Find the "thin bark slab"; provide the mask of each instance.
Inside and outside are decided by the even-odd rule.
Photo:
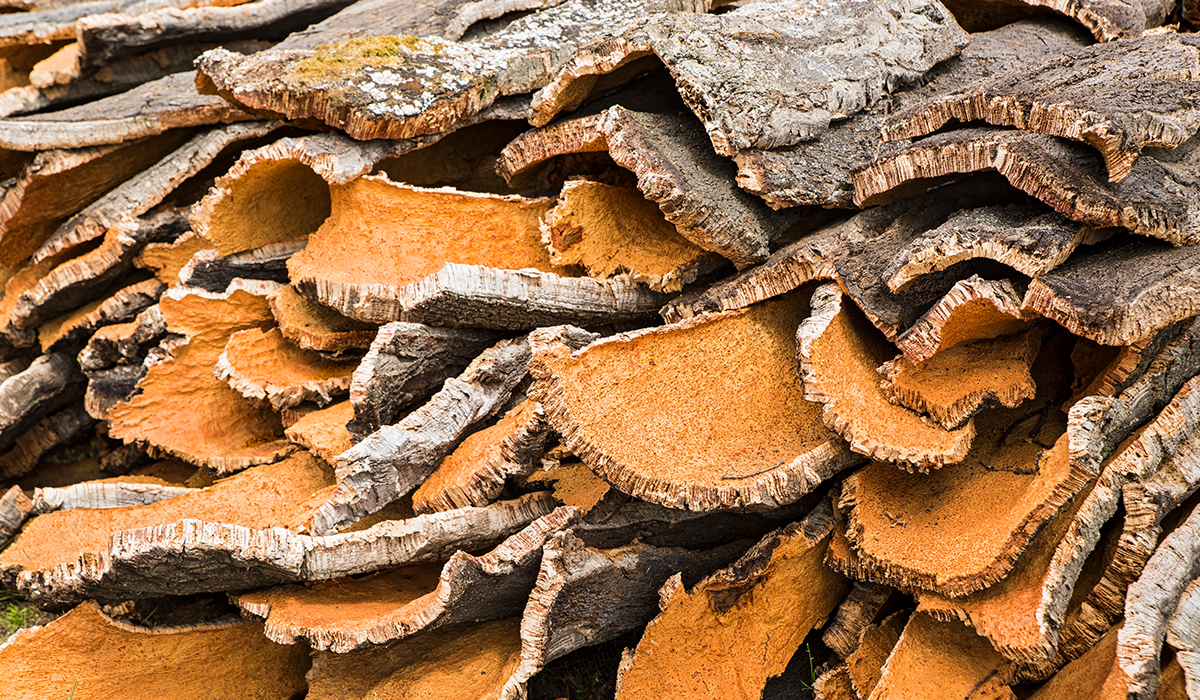
[[[44,352],[69,352],[74,355],[96,329],[106,325],[132,320],[142,311],[156,303],[166,288],[158,279],[151,278],[117,290],[110,296],[102,298],[75,310],[47,321],[38,330],[38,340]]]
[[[895,339],[896,346],[911,363],[919,364],[940,353],[965,344],[991,339],[1023,331],[1029,328],[1030,315],[1022,309],[1023,297],[1011,280],[987,280],[973,275],[954,283],[953,287],[908,328]]]
[[[881,679],[885,665],[896,646],[910,618],[911,610],[903,610],[892,614],[876,625],[871,625],[864,629],[860,644],[855,651],[846,657],[846,665],[853,690],[859,698],[869,698]]]
[[[873,459],[899,463],[904,469],[925,471],[960,462],[965,458],[975,436],[975,423],[968,417],[963,427],[951,430],[930,424],[905,406],[893,404],[880,386],[877,369],[891,351],[885,340],[856,309],[846,304],[843,293],[834,283],[817,288],[812,297],[812,312],[799,326],[795,337],[805,400],[822,404],[822,417],[826,426],[846,440],[853,451]]]
[[[111,368],[88,373],[88,383],[84,398],[83,405],[88,415],[97,420],[108,420],[110,411],[116,406],[129,400],[137,390],[137,385],[146,374],[147,368],[142,365],[122,365]]]
[[[108,369],[121,364],[140,364],[144,359],[151,344],[157,344],[168,331],[159,306],[155,304],[138,313],[133,321],[103,327],[97,330],[77,357],[81,368],[86,372]]]
[[[617,697],[702,698],[759,698],[768,677],[781,674],[811,628],[831,613],[849,589],[850,582],[821,563],[832,527],[832,509],[826,501],[803,521],[770,534],[730,566],[706,578],[688,592],[678,576],[670,578],[660,593],[661,613],[648,626],[635,651],[625,653],[618,673]]]
[[[11,448],[0,456],[0,479],[14,479],[25,475],[34,470],[41,458],[57,448],[82,441],[86,433],[95,426],[95,421],[83,405],[73,404],[41,419],[15,440]]]
[[[187,339],[170,344],[168,358],[151,364],[139,385],[140,393],[109,412],[110,436],[132,444],[142,445],[215,470],[218,474],[230,473],[252,465],[275,462],[293,450],[284,440],[278,416],[268,410],[257,409],[213,374],[213,369],[231,334],[242,329],[269,327],[273,321],[264,297],[273,290],[235,285],[227,294],[213,294],[179,287],[166,293],[158,305],[169,330],[186,335]]]
[[[808,295],[802,292],[739,311],[706,315],[677,324],[616,335],[575,352],[559,338],[563,329],[547,329],[530,334],[535,353],[531,371],[536,380],[530,394],[544,406],[549,423],[562,437],[565,446],[605,480],[634,497],[675,508],[703,511],[737,508],[765,509],[793,502],[841,470],[855,465],[860,460],[820,421],[819,406],[804,400],[795,368],[793,328],[808,311]],[[724,396],[720,410],[714,410],[712,396]]]
[[[859,645],[866,629],[872,625],[877,616],[895,593],[891,588],[874,583],[854,581],[848,595],[839,605],[835,615],[826,627],[821,640],[842,659],[849,657]]]
[[[1128,697],[1129,681],[1118,663],[1117,652],[1118,638],[1123,625],[1117,625],[1109,630],[1089,651],[1067,665],[1033,694],[1030,700],[1051,700],[1064,697],[1080,698],[1084,700],[1116,700]]]
[[[716,152],[727,157],[747,148],[776,148],[819,137],[834,119],[843,119],[883,99],[895,85],[914,81],[939,62],[956,55],[970,40],[943,5],[935,1],[859,3],[832,7],[808,0],[776,0],[738,6],[720,15],[680,15],[664,18],[585,48],[560,67],[554,79],[534,96],[531,123],[542,126],[563,109],[574,109],[584,100],[598,78],[643,57],[657,56],[671,72],[686,103],[703,122]]]
[[[212,249],[212,244],[192,231],[186,231],[171,243],[151,243],[135,258],[135,266],[150,271],[167,285],[175,285],[178,281],[178,274],[199,251]]]
[[[379,322],[402,320],[450,326],[519,329],[570,321],[590,325],[636,319],[657,310],[664,296],[636,285],[626,275],[606,280],[565,277],[565,271],[552,264],[540,240],[539,219],[552,205],[550,200],[426,189],[392,183],[385,175],[366,176],[332,189],[332,214],[310,238],[307,247],[287,263],[292,282],[301,294],[360,321]]]
[[[561,506],[510,537],[486,555],[475,556],[459,550],[444,565],[426,564],[406,567],[368,577],[335,580],[306,586],[290,585],[235,596],[234,601],[246,613],[265,620],[267,637],[280,645],[304,641],[313,649],[344,653],[387,644],[448,625],[499,619],[519,614],[535,584],[543,546],[553,535],[577,520],[575,509]]]
[[[303,349],[338,354],[360,350],[367,350],[372,344],[379,330],[377,326],[353,320],[325,306],[308,300],[301,296],[290,285],[282,288],[268,298],[273,316],[284,338]]]
[[[447,379],[442,389],[425,404],[394,425],[385,426],[337,457],[338,490],[314,515],[311,531],[320,534],[336,531],[415,489],[473,428],[503,408],[527,373],[530,356],[529,344],[523,339],[501,341],[475,359],[459,376]]]
[[[122,476],[106,479],[81,482],[63,487],[40,487],[34,489],[33,503],[36,515],[63,510],[80,509],[101,509],[148,505],[198,491],[198,487],[177,485],[156,477],[138,476]]]
[[[222,292],[235,280],[260,280],[284,284],[288,283],[287,264],[289,259],[305,247],[307,241],[304,237],[279,243],[272,243],[250,250],[222,257],[217,250],[209,248],[198,252],[178,271],[178,284],[214,292]]]
[[[334,464],[338,456],[355,445],[352,436],[346,425],[352,414],[349,402],[342,401],[323,409],[308,412],[285,429],[285,435],[291,441],[304,447],[326,461]]]
[[[1085,142],[1101,152],[1110,181],[1120,181],[1129,175],[1143,147],[1175,148],[1189,139],[1200,127],[1200,82],[1192,78],[1200,72],[1197,40],[1185,34],[1166,33],[1074,49],[1032,67],[1008,71],[966,89],[905,110],[889,118],[882,128],[885,140],[911,139],[933,133],[954,118],[963,123],[980,121]],[[1136,86],[1137,96],[1135,103],[1128,98],[1130,86]]]
[[[0,650],[0,673],[4,674],[7,697],[22,700],[60,696],[65,689],[77,697],[178,698],[213,700],[233,696],[271,700],[288,700],[303,692],[310,659],[303,648],[274,645],[263,636],[261,623],[227,619],[183,627],[150,629],[115,620],[104,614],[96,603],[89,601],[45,626],[23,630]]]
[[[0,547],[4,546],[18,531],[33,511],[33,502],[24,492],[20,486],[14,485],[0,497]]]
[[[958,700],[969,697],[1015,699],[1015,695],[998,681],[997,671],[1003,660],[984,639],[958,621],[940,622],[925,614],[916,613],[909,620],[885,666],[881,677],[870,697],[876,700],[899,700],[903,698],[919,697],[931,700]]]
[[[5,379],[0,385],[0,450],[8,450],[30,429],[44,417],[78,399],[83,388],[83,378],[74,359],[64,353],[58,352],[40,356],[31,363],[28,368]]]
[[[393,322],[380,327],[368,351],[352,375],[350,395],[354,410],[355,431],[365,435],[401,419],[403,409],[436,393],[447,379],[456,375],[498,338],[493,332],[469,329],[449,329],[404,322]]]
[[[278,328],[267,330],[255,328],[236,332],[231,335],[214,368],[215,376],[228,384],[247,399],[267,402],[277,411],[293,407],[305,401],[312,401],[321,407],[349,393],[351,375],[358,363],[354,360],[340,361],[330,360],[314,351],[298,348],[285,339]]]

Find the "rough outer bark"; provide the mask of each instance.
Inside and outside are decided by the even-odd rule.
[[[1013,700],[1016,696],[1001,683],[996,673],[1003,661],[985,640],[957,621],[940,622],[925,614],[917,613],[910,618],[883,669],[883,673],[871,697],[880,700],[897,700],[910,697],[919,697],[931,700],[957,700],[968,697],[994,698]]]
[[[805,400],[822,404],[822,417],[826,426],[848,442],[851,450],[872,459],[893,462],[910,471],[926,471],[965,460],[975,435],[974,421],[969,417],[961,428],[950,430],[927,422],[919,415],[902,406],[891,403],[880,385],[877,370],[891,349],[854,309],[845,305],[844,295],[835,283],[817,288],[812,297],[812,312],[800,325],[796,334],[796,344]]]
[[[169,484],[160,479],[141,477],[119,477],[115,480],[82,482],[65,487],[35,488],[33,500],[35,514],[40,515],[51,512],[80,508],[101,509],[146,505],[195,492],[198,488]]]
[[[528,371],[530,352],[528,343],[522,338],[517,340],[502,340],[475,359],[459,376],[447,379],[442,389],[425,404],[396,424],[383,427],[338,457],[335,463],[338,481],[338,490],[313,516],[311,531],[320,534],[334,532],[415,489],[472,429],[501,409]]]
[[[839,605],[833,618],[826,627],[821,640],[842,659],[849,657],[858,647],[867,628],[872,625],[878,614],[895,594],[894,590],[889,587],[867,582],[853,581],[851,591]]]
[[[601,478],[634,497],[675,508],[703,511],[730,509],[767,509],[796,501],[838,472],[861,461],[819,419],[819,407],[804,400],[795,370],[793,326],[807,311],[807,293],[773,300],[745,310],[701,316],[678,324],[618,334],[574,352],[562,338],[576,328],[564,327],[535,331],[530,337],[534,351],[532,397],[543,404],[550,425],[562,436],[563,444]],[[711,399],[716,394],[726,398],[720,411],[713,411]]]
[[[214,368],[214,374],[249,400],[267,401],[276,412],[293,407],[305,401],[310,401],[324,407],[336,398],[349,394],[351,374],[358,362],[330,360],[313,351],[307,351],[294,346],[282,336],[277,327],[266,331],[256,328],[240,331],[231,335]]]
[[[0,547],[4,546],[17,532],[32,513],[33,509],[33,502],[18,485],[14,485],[0,497]]]
[[[0,457],[0,479],[15,479],[28,473],[36,467],[42,457],[57,448],[81,441],[84,435],[96,424],[83,405],[73,404],[40,420],[19,437],[15,441],[12,447]]]
[[[512,501],[503,501],[484,508],[468,508],[398,521],[385,521],[364,530],[320,537],[296,534],[280,527],[260,529],[188,519],[115,533],[109,546],[47,570],[25,570],[16,576],[18,588],[41,606],[61,606],[86,598],[129,600],[134,598],[263,587],[285,582],[326,580],[414,563],[442,560],[458,549],[476,549],[496,543],[553,510],[554,502],[543,495],[531,494]]]
[[[447,379],[458,374],[496,339],[496,334],[486,331],[467,329],[448,329],[403,322],[393,322],[380,327],[368,351],[352,375],[349,394],[354,408],[354,431],[364,437],[383,426],[393,424],[401,418],[403,409],[436,393]]]
[[[1179,604],[1169,620],[1166,640],[1176,651],[1175,659],[1181,667],[1185,679],[1187,695],[1194,696],[1200,688],[1200,639],[1197,639],[1197,632],[1200,628],[1200,583],[1194,581],[1188,585],[1180,599]],[[1162,681],[1166,682],[1167,670],[1164,669]]]
[[[140,86],[122,94],[56,112],[0,120],[0,148],[22,151],[38,151],[57,148],[78,148],[97,145],[122,143],[133,139],[160,134],[171,129],[250,120],[252,116],[216,97],[197,94],[193,86],[195,73],[175,74]]]
[[[305,238],[279,243],[271,243],[251,250],[221,257],[218,251],[210,248],[196,252],[178,274],[178,284],[218,293],[224,291],[235,279],[252,280],[263,280],[285,285],[288,281],[287,264],[289,259],[302,250],[306,244]]]
[[[140,364],[145,357],[150,344],[159,342],[168,330],[163,319],[160,307],[156,304],[141,311],[133,321],[104,327],[97,330],[77,358],[83,371],[90,372],[107,369],[120,364]]]
[[[615,162],[638,176],[638,188],[646,198],[656,203],[682,236],[705,250],[716,252],[742,266],[763,262],[769,256],[768,244],[797,220],[800,213],[776,213],[734,185],[730,163],[713,152],[695,119],[671,112],[653,113],[633,111],[617,105],[591,116],[565,121],[522,135],[504,148],[496,168],[513,184],[534,167],[554,157],[572,153],[607,151]]]
[[[460,120],[472,117],[501,96],[530,92],[547,84],[555,68],[585,44],[604,36],[615,36],[657,13],[706,12],[709,4],[690,0],[641,0],[632,3],[609,0],[570,0],[514,21],[496,34],[474,41],[455,43],[432,39],[384,40],[381,52],[371,40],[352,40],[313,51],[268,51],[247,58],[221,50],[210,51],[196,62],[207,83],[206,87],[251,108],[274,110],[293,119],[311,117],[344,131],[356,139],[403,138],[441,132]]]
[[[136,392],[138,384],[146,374],[147,368],[143,365],[120,365],[112,368],[87,373],[88,383],[83,405],[88,415],[97,420],[108,420],[110,411],[119,404],[128,401]]]
[[[1174,245],[1190,245],[1200,241],[1200,204],[1195,193],[1200,177],[1200,138],[1192,138],[1172,151],[1147,147],[1127,178],[1115,183],[1105,181],[1103,163],[1094,150],[1083,144],[1041,134],[988,128],[968,128],[931,136],[895,153],[879,159],[854,174],[855,202],[861,206],[885,203],[919,190],[930,178],[995,169],[1015,187],[1044,202],[1066,217],[1096,228],[1125,227],[1137,234],[1162,239]]]
[[[268,298],[274,318],[284,337],[301,349],[340,354],[357,350],[368,350],[380,329],[375,326],[350,319],[326,307],[303,298],[291,286],[285,286]]]
[[[719,15],[680,15],[659,19],[583,49],[560,67],[554,79],[534,96],[531,123],[545,125],[561,110],[577,108],[600,77],[643,57],[656,56],[669,68],[686,103],[702,121],[717,153],[729,157],[746,148],[776,148],[819,137],[834,119],[845,118],[883,99],[897,85],[914,81],[936,64],[957,54],[970,40],[945,7],[935,0],[857,3],[836,9],[810,0],[779,0],[743,5]]]
[[[6,692],[13,698],[55,697],[72,688],[101,697],[188,698],[211,700],[231,696],[286,700],[304,692],[310,660],[303,648],[274,645],[262,636],[262,624],[230,618],[174,628],[144,628],[105,616],[96,602],[88,601],[48,625],[23,630],[0,650],[0,671],[6,679]]]
[[[117,290],[109,297],[100,299],[78,309],[45,322],[39,329],[39,341],[44,352],[69,352],[74,355],[96,329],[106,325],[132,320],[143,310],[156,303],[166,288],[158,279],[151,278]]]
[[[1194,37],[1184,34],[1168,33],[1075,49],[1037,65],[1008,71],[954,93],[939,97],[891,116],[882,128],[885,140],[911,139],[933,133],[954,118],[963,123],[980,121],[1085,142],[1101,152],[1110,181],[1120,181],[1129,175],[1143,147],[1175,148],[1188,140],[1200,127],[1200,82],[1193,77],[1200,73],[1200,47]],[[1137,91],[1135,100],[1128,99],[1131,88]]]
[[[965,344],[1007,335],[1027,329],[1032,315],[1022,310],[1022,295],[1011,280],[984,280],[976,274],[959,281],[935,304],[896,338],[895,343],[909,361],[919,364],[940,353]]]
[[[78,398],[83,388],[84,379],[74,359],[63,353],[50,353],[39,357],[25,370],[6,379],[0,385],[0,450],[8,451],[22,435],[44,417]]]
[[[492,620],[518,615],[536,581],[543,545],[553,536],[579,519],[576,510],[561,506],[512,535],[489,553],[477,556],[458,550],[444,565],[426,564],[406,567],[367,578],[341,579],[313,585],[290,585],[239,595],[234,600],[244,613],[265,619],[267,637],[278,644],[295,644],[299,639],[313,649],[343,653],[384,645],[451,624]]]
[[[812,681],[812,692],[816,700],[861,700],[855,690],[850,680],[849,671],[845,664],[841,664],[825,671]]]

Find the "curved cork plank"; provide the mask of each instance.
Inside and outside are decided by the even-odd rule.
[[[477,426],[502,409],[527,374],[530,352],[527,342],[522,338],[517,340],[503,340],[477,357],[459,376],[447,379],[442,389],[425,404],[396,424],[383,427],[337,457],[335,463],[338,479],[338,490],[314,515],[311,530],[319,534],[333,532],[375,511],[419,486],[446,456]]]
[[[840,604],[832,620],[827,624],[821,640],[842,659],[849,657],[860,644],[865,630],[872,625],[879,614],[892,599],[895,591],[889,587],[868,582],[854,581],[850,592]]]
[[[231,335],[214,368],[215,376],[228,384],[247,399],[267,402],[277,411],[293,407],[305,401],[312,401],[322,407],[336,399],[349,393],[351,374],[357,365],[357,361],[339,361],[327,359],[314,351],[300,349],[286,340],[278,328],[267,330],[252,328]]]
[[[644,198],[637,189],[575,179],[564,184],[557,203],[541,220],[542,242],[548,246],[551,263],[556,266],[582,265],[590,277],[607,278],[619,274],[628,274],[632,280],[664,293],[678,292],[702,274],[713,271],[720,265],[721,258],[705,251],[681,236],[654,203]]]
[[[925,471],[960,462],[966,457],[975,436],[974,420],[968,418],[962,428],[950,430],[930,424],[908,408],[891,403],[880,385],[877,368],[892,351],[887,343],[856,309],[845,304],[844,295],[834,283],[817,288],[812,297],[812,312],[799,326],[795,337],[805,400],[823,404],[822,417],[825,425],[845,439],[853,451],[873,459],[899,463],[904,469]]]
[[[1175,611],[1171,616],[1168,626],[1166,640],[1176,651],[1175,659],[1181,668],[1186,684],[1186,690],[1189,695],[1194,695],[1200,686],[1200,639],[1197,639],[1197,632],[1200,628],[1200,583],[1193,581],[1186,588]],[[1163,669],[1162,684],[1168,682],[1168,670]]]
[[[332,187],[332,214],[309,239],[308,246],[287,263],[292,282],[301,294],[360,321],[379,322],[402,320],[457,326],[496,328],[530,328],[557,322],[601,323],[635,318],[661,306],[662,295],[635,286],[627,277],[604,280],[566,278],[564,270],[552,264],[540,241],[539,220],[552,205],[551,200],[427,189],[393,183],[384,175],[362,177],[349,183]]]
[[[354,410],[354,432],[367,434],[401,420],[403,409],[436,393],[447,379],[456,375],[498,338],[493,332],[470,329],[448,329],[403,322],[393,322],[380,327],[367,353],[360,362],[351,379],[350,395]]]
[[[478,622],[518,615],[536,581],[543,545],[556,533],[578,519],[572,508],[560,507],[517,532],[487,554],[475,556],[459,550],[447,563],[416,565],[363,578],[341,579],[306,586],[290,585],[235,596],[234,601],[246,614],[265,619],[267,637],[278,644],[295,644],[299,639],[314,649],[343,653],[388,644],[458,622]]]
[[[396,139],[443,132],[457,122],[473,117],[502,96],[532,92],[549,82],[554,68],[584,45],[604,36],[615,36],[655,13],[706,12],[708,4],[693,0],[639,0],[630,3],[611,0],[569,0],[518,19],[492,35],[461,43],[407,37],[353,39],[314,50],[267,51],[247,58],[220,49],[208,52],[196,62],[210,89],[252,109],[276,111],[292,119],[314,118],[361,140],[380,138]]]
[[[79,398],[83,378],[74,359],[61,352],[38,356],[26,369],[7,378],[0,384],[0,450],[7,450],[20,440],[22,435],[44,417]]]
[[[334,464],[336,457],[355,445],[347,424],[353,413],[348,401],[341,401],[323,409],[311,411],[301,417],[285,429],[285,435],[291,441],[304,447],[326,461]]]
[[[1194,193],[1200,177],[1197,172],[1200,155],[1200,138],[1192,138],[1172,151],[1153,148],[1145,149],[1126,178],[1116,183],[1106,182],[1102,160],[1094,150],[1083,144],[1041,134],[988,128],[969,128],[934,135],[877,160],[853,175],[856,204],[863,206],[885,203],[920,190],[940,178],[958,173],[995,170],[1005,177],[1013,186],[1042,201],[1069,218],[1096,228],[1124,227],[1140,235],[1162,239],[1174,245],[1190,245],[1200,241],[1200,217],[1195,212],[1200,203]]]
[[[59,448],[69,444],[77,444],[85,438],[85,434],[95,426],[95,421],[83,405],[75,404],[47,416],[36,423],[23,434],[15,440],[11,448],[0,456],[0,479],[13,479],[27,474],[35,469],[42,457]]]
[[[338,354],[369,349],[379,330],[377,326],[348,318],[325,306],[308,300],[301,296],[289,285],[277,291],[268,298],[272,313],[283,337],[302,349]]]
[[[860,462],[840,439],[820,422],[820,406],[804,400],[795,368],[793,330],[808,310],[808,295],[802,292],[768,301],[741,311],[705,315],[677,324],[616,335],[574,352],[556,336],[560,329],[538,330],[530,336],[535,352],[531,370],[535,380],[530,396],[543,404],[550,425],[562,436],[564,445],[598,475],[626,494],[665,506],[702,511],[736,508],[766,509],[794,502],[834,474]],[[714,411],[713,396],[723,396],[721,410]],[[630,406],[643,407],[634,419]]]
[[[61,351],[75,353],[95,330],[105,325],[132,320],[143,310],[155,304],[166,288],[158,279],[151,278],[117,290],[110,296],[99,299],[80,308],[49,320],[38,329],[39,341],[44,352],[57,352]]]
[[[918,697],[934,700],[958,700],[969,697],[993,698],[1013,700],[1016,696],[998,680],[997,672],[1003,660],[984,639],[958,621],[940,622],[922,613],[916,613],[910,618],[886,663],[879,681],[870,697],[875,700],[899,700],[903,698]]]
[[[32,513],[33,509],[33,502],[24,492],[19,485],[14,485],[0,496],[0,547],[7,545],[9,541],[17,532]]]
[[[881,679],[884,667],[906,626],[911,614],[912,610],[901,610],[883,619],[878,625],[870,625],[864,629],[859,646],[846,657],[846,665],[852,688],[859,698],[869,698]]]
[[[468,436],[455,451],[446,456],[438,466],[413,494],[413,508],[418,513],[435,512],[470,506],[481,506],[496,500],[509,477],[531,474],[538,465],[550,438],[550,430],[540,405],[526,399],[493,425]]]
[[[976,274],[956,282],[942,298],[896,338],[896,346],[910,362],[920,364],[940,353],[965,344],[999,337],[1024,331],[1029,328],[1030,317],[1022,308],[1023,298],[1011,280],[984,280]]]
[[[1041,332],[1033,330],[1010,337],[959,345],[934,355],[919,365],[914,365],[903,355],[880,366],[878,372],[881,378],[879,386],[888,401],[929,416],[944,429],[956,429],[986,406],[998,404],[1007,408],[1014,408],[1026,400],[1034,398],[1036,390],[1030,368],[1040,348]]]
[[[834,119],[845,118],[884,98],[894,86],[914,81],[939,62],[956,55],[970,40],[943,5],[935,0],[854,3],[833,12],[813,0],[785,0],[739,6],[719,15],[679,15],[664,18],[579,50],[533,98],[531,122],[540,127],[562,110],[577,108],[600,78],[643,58],[656,56],[670,70],[686,103],[704,124],[716,153],[729,157],[746,148],[775,148],[813,139],[823,133]]]
[[[648,626],[634,652],[624,654],[618,673],[616,698],[758,698],[769,677],[781,674],[809,631],[835,609],[850,587],[847,580],[821,563],[832,527],[832,509],[826,501],[804,520],[768,535],[734,563],[702,580],[689,593],[678,575],[669,579],[660,592],[660,613]]]
[[[243,329],[269,327],[272,321],[265,298],[273,290],[235,285],[227,294],[214,294],[179,288],[167,291],[158,304],[169,331],[185,334],[187,340],[171,345],[167,359],[151,365],[139,385],[140,393],[109,411],[110,436],[130,444],[144,445],[193,463],[213,468],[218,474],[230,473],[252,465],[276,462],[294,449],[284,441],[278,417],[270,411],[255,408],[233,389],[213,376],[213,369],[231,334]]]
[[[1175,148],[1189,139],[1200,126],[1200,81],[1189,78],[1200,71],[1200,44],[1190,35],[1167,33],[1075,49],[1031,67],[1007,71],[959,92],[943,96],[892,115],[883,126],[884,140],[911,139],[933,133],[954,118],[962,123],[982,122],[1081,141],[1097,149],[1103,157],[1110,182],[1127,178],[1143,147]],[[1136,101],[1129,100],[1129,89],[1137,89]]]
[[[1114,233],[1108,229],[1098,230],[1073,222],[1059,214],[1028,202],[1001,206],[991,206],[954,213],[944,224],[919,236],[895,257],[886,272],[888,288],[895,292],[903,291],[921,275],[944,270],[959,262],[974,258],[988,258],[1012,267],[1026,276],[1035,277],[1050,271],[1066,260],[1078,246],[1100,242]]]
[[[267,700],[287,700],[303,692],[310,661],[304,648],[274,645],[262,635],[262,624],[238,620],[226,620],[176,628],[149,629],[118,621],[104,614],[96,603],[89,601],[47,625],[24,630],[0,650],[0,673],[5,674],[8,697],[24,700],[55,696],[76,691],[78,697],[177,698],[216,700],[233,695]]]

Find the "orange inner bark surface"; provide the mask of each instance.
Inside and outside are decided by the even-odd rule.
[[[958,621],[940,622],[925,614],[916,613],[910,619],[888,661],[883,674],[871,697],[875,700],[899,700],[909,698],[927,698],[931,700],[958,700],[980,690],[989,677],[999,686],[999,680],[993,673],[1005,661],[986,640]],[[987,693],[979,697],[998,697]]]
[[[353,417],[353,406],[349,400],[344,400],[323,409],[310,412],[301,418],[285,431],[288,439],[309,449],[332,464],[335,457],[354,445],[346,425]]]

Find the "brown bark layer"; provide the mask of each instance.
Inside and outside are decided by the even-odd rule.
[[[277,325],[285,338],[302,349],[338,354],[369,349],[379,329],[375,326],[348,318],[325,306],[308,300],[301,296],[289,285],[271,295],[268,300]]]
[[[101,298],[77,309],[46,321],[38,330],[39,342],[44,352],[68,352],[74,354],[94,331],[105,325],[132,320],[143,310],[155,304],[166,288],[158,279],[151,278],[117,290],[110,296]]]
[[[889,587],[867,582],[853,581],[851,591],[839,605],[835,615],[826,627],[821,640],[842,659],[849,657],[859,645],[866,629],[873,624],[875,620],[895,594],[894,590]]]
[[[267,401],[276,412],[293,407],[305,401],[312,401],[321,407],[349,393],[351,374],[357,365],[356,360],[338,361],[328,359],[314,351],[301,349],[285,339],[278,328],[267,330],[255,328],[236,332],[231,335],[213,370],[216,377],[225,382],[249,400]]]
[[[938,354],[969,343],[978,342],[1024,331],[1029,328],[1030,315],[1022,309],[1023,297],[1011,280],[984,280],[975,274],[954,283],[948,292],[896,338],[896,345],[910,362],[921,363]]]

